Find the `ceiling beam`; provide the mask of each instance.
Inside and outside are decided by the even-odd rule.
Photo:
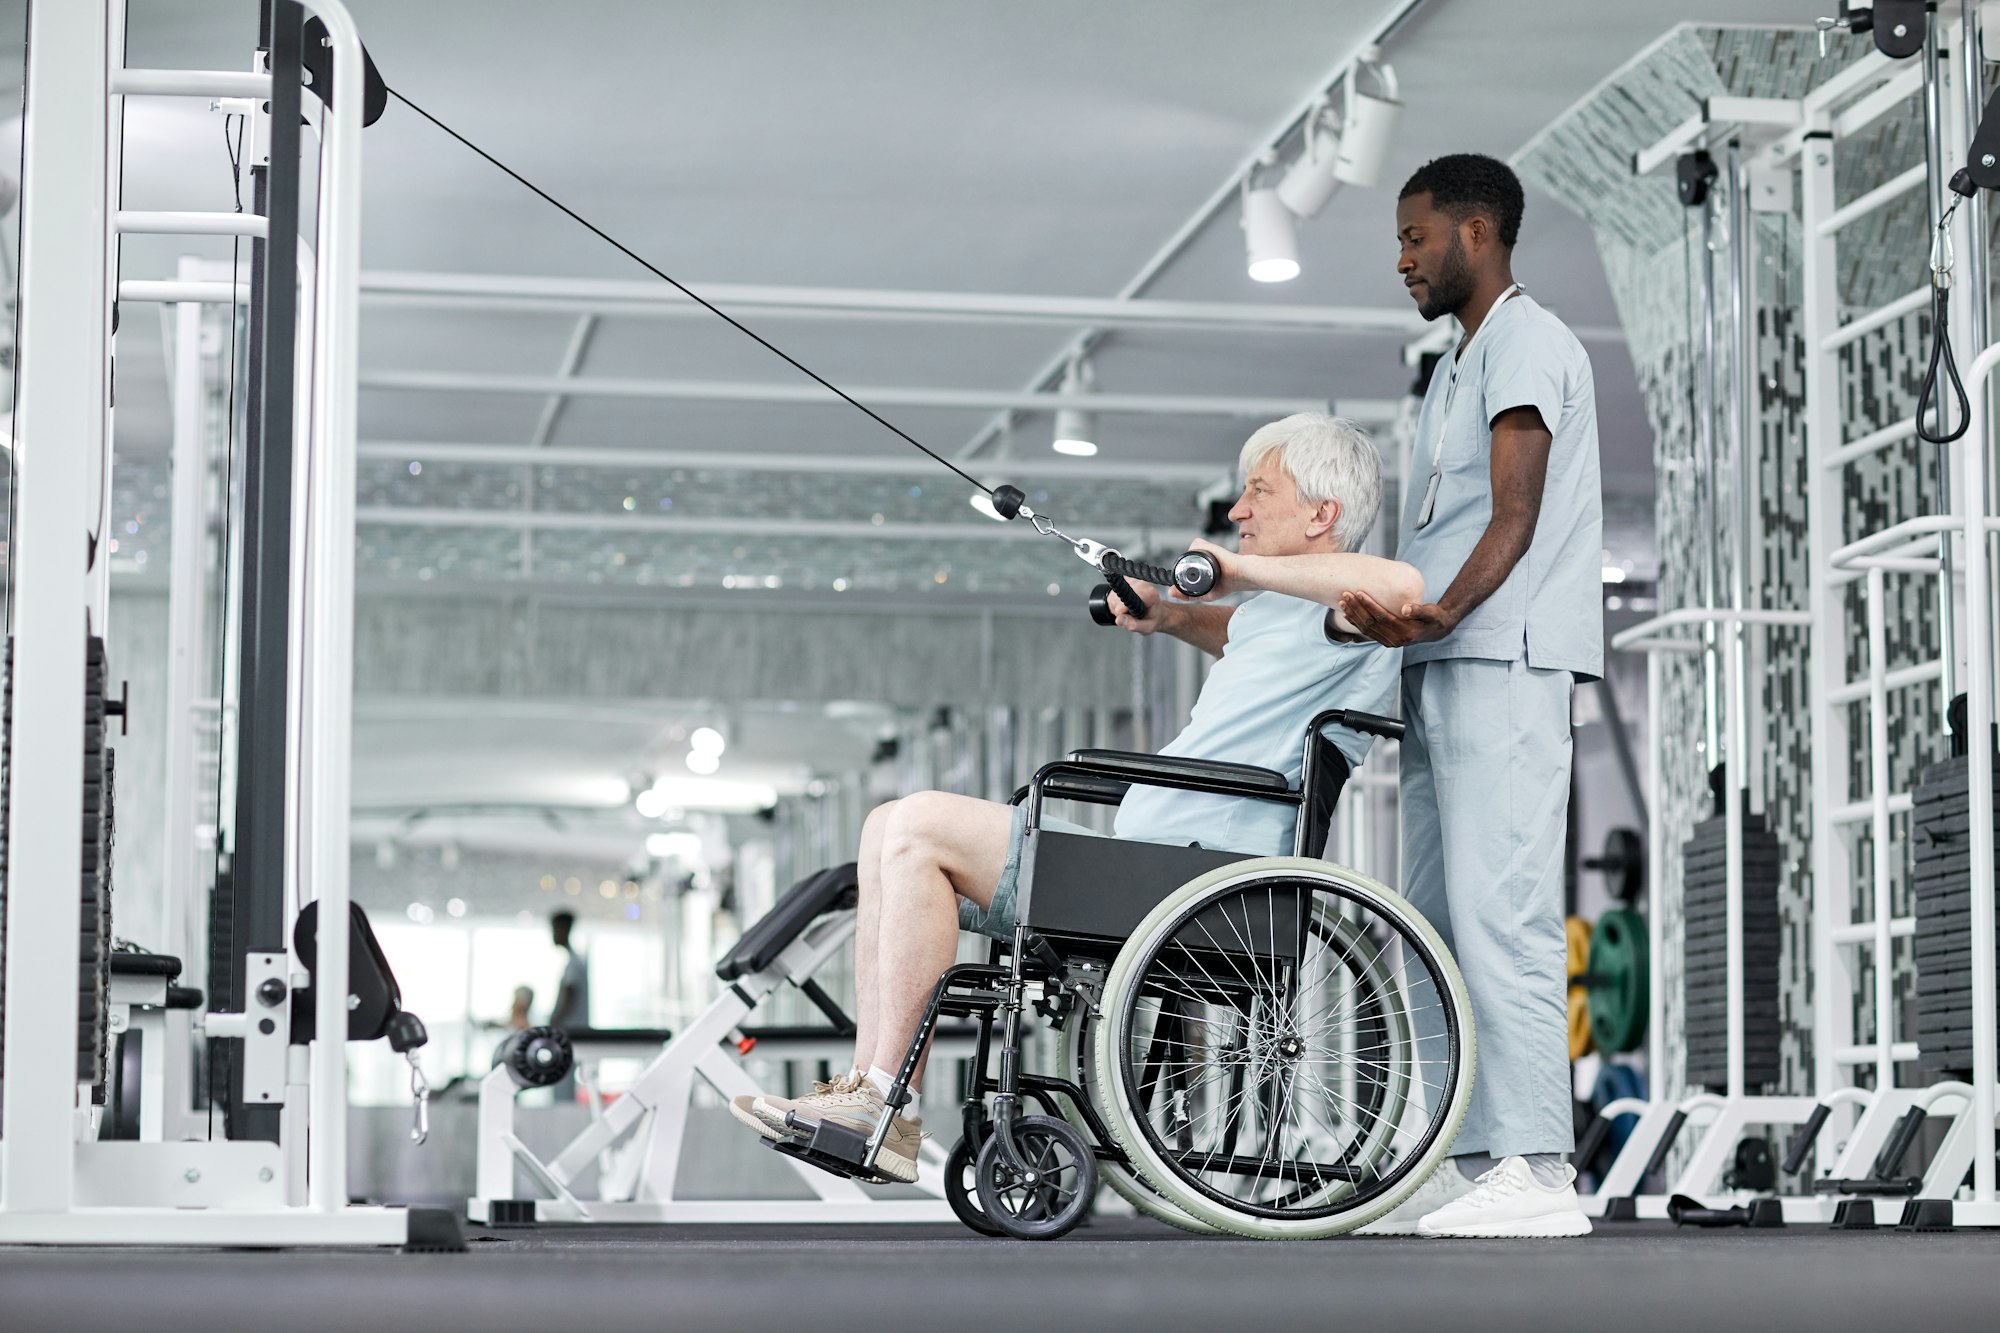
[[[781,404],[836,405],[842,400],[817,384],[635,378],[535,376],[467,372],[376,370],[361,372],[359,382],[362,388],[419,391],[581,397],[643,398]],[[1071,394],[900,386],[871,386],[850,388],[851,397],[881,407],[993,410],[1051,413],[1064,407],[1102,413],[1272,418],[1302,411],[1326,411],[1330,405],[1327,399],[1146,394]]]
[[[462,509],[442,507],[362,506],[355,513],[359,526],[461,528],[549,531],[629,531],[649,534],[800,537],[921,541],[1010,541],[1049,540],[1031,526],[989,520],[982,523],[925,523],[786,518],[676,518],[645,514],[538,511],[519,509]],[[1194,535],[1194,515],[1190,513],[1186,530],[1177,532],[1165,527],[1143,531],[1136,527],[1097,528],[1092,535],[1111,544],[1149,541],[1155,544],[1176,544]],[[1066,549],[1051,541],[1051,551]]]
[[[1099,327],[1317,334],[1412,333],[1424,324],[1414,309],[1071,297],[1064,296],[692,283],[702,297],[731,312],[783,316],[1069,325],[1084,324]],[[362,274],[363,301],[374,306],[609,315],[650,318],[713,317],[699,305],[658,282],[415,272],[373,271]]]
[[[519,445],[401,441],[365,441],[357,446],[358,458],[433,463],[506,466],[529,465],[592,468],[687,468],[762,473],[872,475],[904,477],[929,474],[933,465],[918,455],[820,455],[580,446],[535,447]],[[1171,463],[1148,464],[1102,460],[1026,459],[992,463],[985,468],[1001,481],[1034,478],[1062,481],[1118,480],[1203,485],[1233,475],[1234,460],[1209,464]]]

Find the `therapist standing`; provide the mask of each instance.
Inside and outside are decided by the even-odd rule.
[[[1424,318],[1456,317],[1464,335],[1435,371],[1424,397],[1406,487],[1398,558],[1417,567],[1437,602],[1386,607],[1358,593],[1339,600],[1340,615],[1365,637],[1403,650],[1401,781],[1404,895],[1436,925],[1456,956],[1473,1000],[1478,1078],[1458,1142],[1457,1171],[1443,1169],[1380,1229],[1452,1236],[1569,1236],[1589,1233],[1565,1156],[1573,1147],[1563,892],[1573,684],[1602,674],[1601,491],[1592,370],[1578,338],[1516,283],[1509,264],[1524,213],[1521,184],[1501,161],[1460,153],[1430,161],[1405,184],[1397,205],[1398,270]]]

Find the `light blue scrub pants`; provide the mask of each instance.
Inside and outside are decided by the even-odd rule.
[[[1503,1156],[1569,1152],[1574,1148],[1567,1018],[1567,948],[1563,916],[1565,837],[1571,768],[1571,672],[1530,668],[1524,657],[1514,662],[1450,658],[1409,665],[1402,671],[1402,716],[1406,729],[1401,748],[1402,893],[1440,932],[1464,975],[1474,1012],[1477,1068],[1473,1095],[1453,1152]]]

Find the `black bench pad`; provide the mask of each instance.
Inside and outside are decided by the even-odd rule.
[[[716,966],[717,976],[726,982],[764,969],[819,916],[853,906],[859,894],[856,863],[848,863],[812,874],[791,887],[764,916],[750,926]]]
[[[182,968],[181,960],[171,956],[131,952],[113,952],[110,956],[109,968],[111,975],[133,977],[161,977],[171,980],[178,977]]]

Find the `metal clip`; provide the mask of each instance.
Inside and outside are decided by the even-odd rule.
[[[1836,29],[1851,29],[1852,21],[1851,16],[1843,15],[1836,18],[1821,17],[1815,20],[1815,24],[1819,59],[1825,59],[1829,52],[1828,36],[1830,32]]]
[[[1950,234],[1950,226],[1961,198],[1955,196],[1946,208],[1940,219],[1934,234],[1929,263],[1934,289],[1947,290],[1951,287],[1951,277],[1955,262],[1955,253]]]
[[[411,1132],[411,1140],[414,1145],[422,1146],[427,1140],[429,1132],[428,1106],[430,1090],[415,1051],[405,1053],[411,1069],[410,1087],[414,1100],[414,1120]]]

